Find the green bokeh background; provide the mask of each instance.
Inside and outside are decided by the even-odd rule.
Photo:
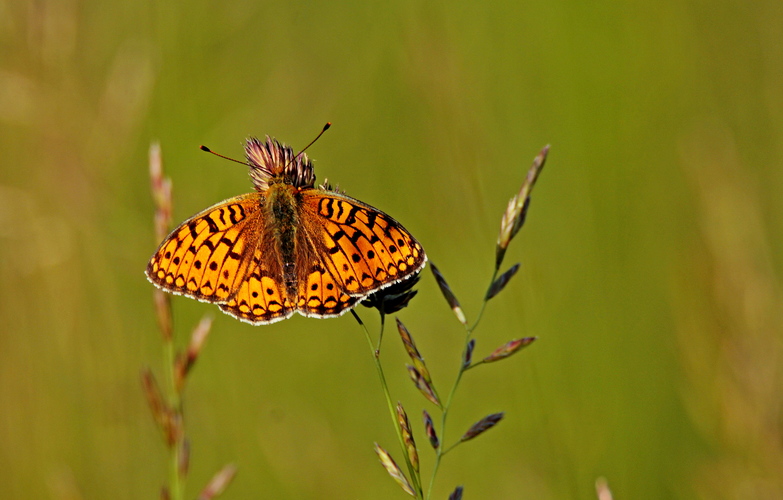
[[[597,477],[605,477],[617,498],[783,498],[783,298],[781,291],[783,227],[783,3],[775,1],[548,2],[325,2],[0,0],[0,497],[18,499],[154,499],[168,476],[166,452],[143,397],[138,374],[147,365],[162,379],[164,354],[143,269],[155,246],[147,166],[148,145],[159,140],[174,187],[174,221],[250,188],[245,170],[198,151],[200,143],[237,158],[245,136],[269,134],[300,148],[329,120],[335,125],[310,151],[317,173],[403,222],[445,274],[470,318],[476,315],[491,269],[500,216],[540,147],[552,143],[550,158],[535,190],[527,224],[511,246],[506,262],[522,261],[521,272],[491,304],[477,335],[479,356],[512,338],[536,334],[540,341],[511,359],[469,372],[458,393],[447,441],[487,413],[505,410],[508,417],[494,430],[454,451],[444,462],[432,498],[446,498],[456,484],[465,484],[467,498],[592,499]],[[371,451],[375,440],[401,458],[365,340],[351,315],[325,322],[297,317],[271,326],[253,327],[219,313],[216,307],[179,297],[173,300],[179,345],[204,313],[217,315],[211,334],[188,383],[184,407],[192,451],[187,498],[193,498],[217,469],[232,461],[240,471],[223,498],[404,498]],[[401,312],[443,393],[450,384],[459,359],[461,331],[427,270],[411,307]],[[409,409],[427,473],[433,462],[419,420],[421,408],[433,409],[407,380],[403,347],[390,329],[383,357],[392,391]],[[369,310],[360,310],[367,323],[378,324]]]

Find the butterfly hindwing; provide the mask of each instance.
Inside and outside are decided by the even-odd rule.
[[[280,278],[281,273],[274,261],[275,252],[262,243],[257,246],[250,263],[244,274],[244,279],[238,284],[236,292],[228,301],[220,305],[221,310],[241,320],[254,324],[266,324],[282,320],[291,316],[296,309],[296,305],[287,297]]]
[[[311,259],[309,264],[302,264],[303,268],[300,272],[297,308],[299,312],[306,316],[323,318],[339,316],[343,312],[348,310],[355,305],[357,299],[346,294],[330,272],[318,258]]]

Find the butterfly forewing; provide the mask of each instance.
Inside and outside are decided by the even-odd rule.
[[[148,263],[146,274],[153,283],[167,291],[190,296],[208,302],[222,302],[231,297],[246,271],[251,253],[258,239],[258,225],[262,222],[259,216],[259,193],[252,193],[230,199],[215,205],[185,221],[167,237]]]
[[[421,246],[402,225],[386,214],[357,200],[337,193],[320,190],[314,190],[303,197],[303,212],[310,214],[311,226],[320,227],[321,249],[317,252],[324,266],[346,294],[356,297],[363,297],[383,287],[404,279],[422,268],[427,259]]]

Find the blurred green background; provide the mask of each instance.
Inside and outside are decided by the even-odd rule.
[[[246,170],[198,151],[200,143],[237,158],[245,136],[269,134],[301,148],[330,120],[335,125],[310,151],[318,174],[405,223],[449,281],[469,317],[475,317],[490,274],[500,216],[540,147],[552,143],[550,158],[536,188],[527,224],[508,250],[507,263],[522,262],[521,272],[490,305],[477,335],[479,357],[512,338],[536,334],[540,341],[513,358],[469,372],[458,392],[447,442],[486,413],[505,410],[508,417],[494,430],[454,451],[443,463],[433,498],[446,498],[456,484],[465,484],[466,498],[592,499],[596,477],[606,477],[617,498],[783,498],[783,299],[779,275],[783,272],[783,3],[776,1],[547,2],[324,2],[4,0],[0,10],[0,498],[119,499],[156,498],[168,476],[166,451],[144,400],[138,373],[147,365],[162,379],[164,354],[143,269],[155,246],[147,165],[148,145],[160,140],[166,173],[173,178],[175,223],[220,200],[251,190]],[[223,498],[404,498],[371,451],[375,440],[401,458],[365,340],[351,315],[325,321],[297,317],[271,326],[251,327],[220,313],[215,307],[177,296],[173,301],[179,345],[205,312],[217,318],[187,387],[184,414],[193,449],[187,496],[192,499],[218,468],[233,461],[240,471]],[[450,386],[458,363],[462,333],[427,270],[411,307],[401,312],[443,393]],[[408,407],[428,475],[433,458],[421,430],[420,410],[433,409],[408,382],[404,351],[394,330],[388,330],[384,361],[393,394]],[[376,316],[360,307],[363,319],[375,328]]]

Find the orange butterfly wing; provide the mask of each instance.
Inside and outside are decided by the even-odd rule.
[[[167,236],[149,261],[146,271],[147,278],[158,287],[170,292],[189,296],[205,302],[223,302],[233,295],[249,264],[249,256],[258,239],[252,234],[260,220],[259,193],[251,193],[226,200],[199,213],[184,222]]]
[[[300,274],[298,309],[307,316],[328,317],[340,314],[371,293],[407,278],[421,270],[426,262],[426,256],[421,246],[405,228],[391,217],[377,209],[350,197],[338,193],[317,189],[303,190],[300,210],[303,236],[298,243],[302,255],[307,257],[300,263],[296,261]],[[308,252],[301,247],[310,247]]]
[[[244,279],[237,286],[236,294],[229,300],[219,305],[220,309],[232,316],[243,321],[256,325],[273,323],[290,317],[296,311],[296,305],[287,298],[281,279],[282,275],[276,262],[276,250],[262,241],[257,245],[250,264],[245,273]]]
[[[299,279],[297,307],[297,311],[304,316],[320,318],[336,317],[351,309],[360,298],[349,296],[341,287],[339,283],[319,258],[315,257],[309,260],[312,264],[304,268]]]
[[[266,225],[263,219],[263,194],[256,192],[225,200],[186,220],[167,237],[154,254],[147,267],[148,279],[162,289],[177,294],[186,295],[206,302],[217,303],[223,311],[241,320],[256,324],[270,323],[291,316],[295,308],[293,304],[285,300],[273,259],[268,263],[274,254],[264,250],[263,242]]]

